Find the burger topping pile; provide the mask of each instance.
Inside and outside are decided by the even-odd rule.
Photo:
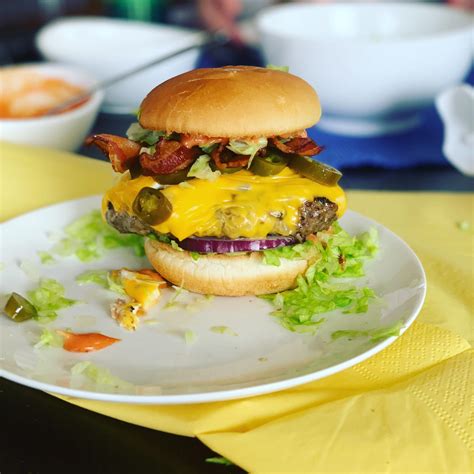
[[[141,175],[152,176],[161,184],[177,184],[189,177],[193,177],[192,168],[204,154],[208,158],[207,163],[211,170],[221,173],[231,173],[247,168],[254,174],[260,176],[271,176],[279,173],[287,165],[303,176],[325,185],[336,185],[342,174],[336,169],[306,157],[319,154],[323,149],[307,136],[306,130],[285,136],[234,139],[174,133],[168,134],[164,132],[144,129],[136,122],[128,128],[127,138],[107,134],[95,135],[86,140],[88,144],[95,144],[108,156],[115,171],[121,173],[129,170],[133,178]]]
[[[286,135],[266,137],[227,138],[165,132],[145,129],[137,122],[128,128],[127,138],[105,134],[91,136],[86,143],[98,146],[110,160],[115,171],[124,174],[124,179],[108,192],[104,199],[103,213],[110,224],[121,232],[146,235],[177,244],[185,250],[203,253],[222,253],[263,250],[305,241],[308,236],[329,228],[334,221],[343,214],[345,207],[344,193],[337,184],[341,176],[339,171],[310,157],[324,150],[301,130]]]

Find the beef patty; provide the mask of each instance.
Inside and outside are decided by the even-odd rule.
[[[328,229],[337,218],[336,213],[338,208],[336,204],[325,198],[317,198],[312,201],[305,202],[299,209],[299,220],[295,236],[298,241],[304,241],[308,235],[313,234]],[[106,214],[106,219],[108,223],[122,233],[133,233],[142,235],[146,235],[155,232],[152,228],[137,217],[123,212],[117,212],[109,202]]]

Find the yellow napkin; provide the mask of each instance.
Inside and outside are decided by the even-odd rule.
[[[407,241],[421,258],[428,275],[427,300],[417,322],[394,344],[369,360],[333,376],[286,391],[240,400],[196,405],[163,407],[114,404],[68,398],[70,402],[106,415],[159,430],[198,437],[210,447],[250,472],[347,472],[358,473],[381,472],[401,473],[414,472],[472,472],[473,436],[472,386],[474,353],[467,341],[473,341],[473,232],[459,230],[456,223],[463,221],[474,223],[474,202],[472,193],[404,193],[351,191],[349,195],[350,207],[386,225]],[[113,179],[108,165],[61,152],[0,144],[1,220],[51,203],[103,191]]]

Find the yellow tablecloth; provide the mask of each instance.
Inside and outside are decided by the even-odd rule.
[[[250,472],[339,472],[368,473],[447,472],[451,473],[472,472],[473,438],[473,369],[474,354],[469,342],[473,343],[473,231],[460,231],[455,223],[466,220],[474,224],[474,201],[472,193],[407,193],[351,191],[349,195],[350,207],[386,225],[408,242],[420,257],[427,272],[428,292],[426,302],[417,322],[402,337],[386,350],[361,364],[325,379],[282,392],[241,400],[198,405],[165,407],[112,404],[67,398],[69,402],[123,420],[156,429],[189,436],[196,436],[213,449]],[[57,151],[0,144],[1,220],[48,204],[103,191],[113,181],[109,165]]]

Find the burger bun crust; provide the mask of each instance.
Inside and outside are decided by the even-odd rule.
[[[144,128],[148,129],[214,137],[240,138],[247,137],[266,137],[290,134],[313,126],[321,117],[321,108],[318,96],[312,87],[303,79],[283,71],[247,66],[228,66],[220,68],[197,69],[174,77],[154,88],[143,101],[140,108],[139,122]]]
[[[295,260],[281,259],[281,266],[265,265],[261,252],[252,252],[233,256],[228,254],[219,254],[201,255],[195,261],[190,252],[173,248],[168,244],[153,240],[147,239],[145,243],[145,252],[154,269],[164,278],[174,284],[192,292],[204,294],[227,296],[259,295],[279,292],[296,287],[297,276],[304,273],[309,264],[307,260]]]

